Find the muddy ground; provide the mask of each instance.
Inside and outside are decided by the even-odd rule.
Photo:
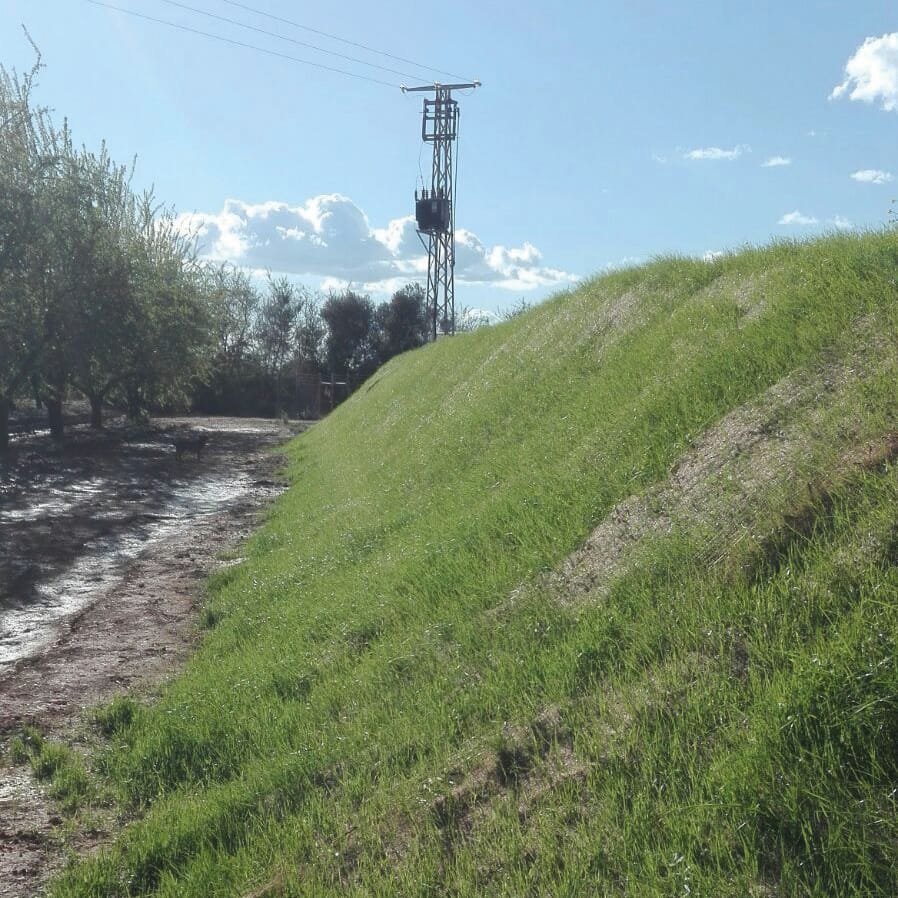
[[[0,898],[32,898],[63,862],[66,851],[90,851],[109,837],[110,820],[87,833],[73,833],[25,767],[11,767],[6,746],[26,723],[76,746],[91,738],[88,710],[125,690],[152,691],[184,661],[198,636],[197,621],[202,579],[213,568],[232,562],[241,542],[255,527],[259,511],[285,488],[278,472],[283,460],[270,450],[305,426],[258,419],[170,418],[137,428],[114,422],[104,433],[93,433],[83,426],[72,428],[60,446],[45,433],[25,431],[14,437],[12,453],[0,463]],[[202,432],[210,436],[200,459],[192,451],[177,459],[173,438]]]

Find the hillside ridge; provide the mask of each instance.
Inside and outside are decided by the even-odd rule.
[[[104,739],[93,768],[98,782],[134,820],[106,853],[75,863],[52,887],[54,898],[113,896],[542,895],[886,896],[897,892],[898,698],[898,470],[895,466],[898,356],[898,245],[892,230],[740,250],[709,262],[674,257],[598,277],[513,319],[394,358],[332,415],[288,446],[290,488],[246,547],[245,559],[211,578],[203,614],[207,633],[187,667],[153,702],[130,696],[101,711]]]

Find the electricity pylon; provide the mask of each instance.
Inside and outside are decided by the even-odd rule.
[[[468,83],[431,85],[415,87],[402,87],[403,92],[434,92],[434,99],[424,98],[422,129],[422,139],[433,144],[432,182],[430,188],[415,192],[417,229],[420,237],[428,236],[428,279],[426,296],[428,324],[431,339],[436,341],[438,334],[453,334],[455,330],[454,277],[455,251],[455,215],[456,181],[453,175],[453,147],[457,139],[459,115],[458,103],[452,97],[451,90],[472,89],[480,86],[479,80]]]

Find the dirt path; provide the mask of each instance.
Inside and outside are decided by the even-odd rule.
[[[267,451],[299,429],[266,420],[192,418],[156,420],[151,428],[112,431],[99,437],[77,429],[63,448],[53,447],[44,435],[18,439],[15,454],[0,472],[0,786],[0,898],[31,898],[63,860],[61,821],[25,769],[6,766],[5,742],[27,722],[46,734],[78,742],[87,710],[127,688],[153,688],[182,663],[195,640],[199,581],[222,560],[217,557],[252,532],[258,512],[284,488],[277,475],[280,460]],[[209,432],[210,440],[201,458],[176,459],[171,437],[189,430]],[[73,847],[87,849],[104,840],[105,832],[78,836]]]

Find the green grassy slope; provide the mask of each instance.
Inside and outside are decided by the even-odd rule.
[[[599,895],[890,895],[898,892],[898,664],[898,469],[892,466],[898,410],[898,238],[875,233],[740,252],[711,263],[673,258],[600,278],[503,325],[444,341],[392,361],[342,407],[289,447],[291,485],[239,564],[214,578],[205,617],[209,632],[187,669],[151,708],[120,700],[101,717],[112,739],[94,766],[137,817],[111,850],[68,870],[53,887],[54,896]]]

